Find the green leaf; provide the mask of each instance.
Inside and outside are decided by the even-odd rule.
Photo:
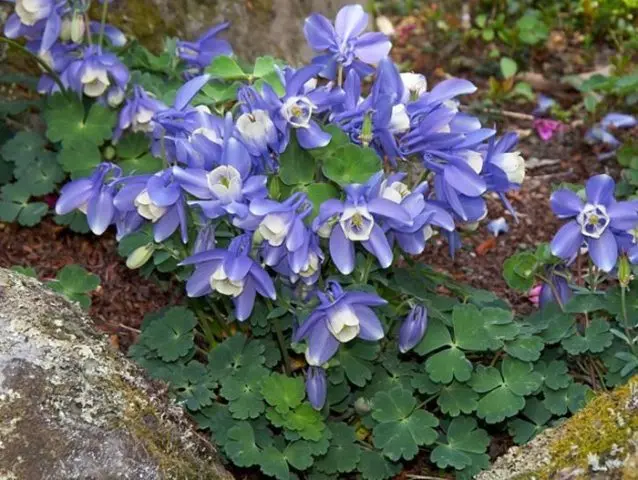
[[[220,380],[232,375],[241,368],[252,365],[263,365],[265,361],[264,353],[265,347],[261,342],[247,341],[246,337],[242,334],[236,334],[215,347],[208,355],[208,362],[212,371],[215,380]]]
[[[515,394],[505,385],[502,385],[488,393],[479,400],[477,408],[477,415],[488,423],[497,423],[509,417],[516,415],[525,405],[525,399]]]
[[[217,56],[212,62],[210,66],[206,68],[206,73],[210,74],[213,78],[217,78],[225,80],[243,79],[247,78],[247,75],[241,68],[233,58],[226,56]]]
[[[35,269],[31,267],[17,266],[13,266],[12,265],[11,270],[26,276],[34,278],[37,278],[37,273]]]
[[[543,389],[544,399],[543,404],[552,414],[560,416],[565,415],[568,411],[574,413],[586,405],[587,394],[592,390],[584,384],[572,383],[569,387],[558,390]]]
[[[137,132],[135,133],[129,133],[122,137],[117,144],[116,149],[117,156],[124,159],[136,158],[143,155],[149,151],[149,140],[145,134],[141,132]]]
[[[236,371],[234,375],[225,378],[221,380],[221,395],[229,401],[229,409],[234,418],[242,420],[250,418],[256,418],[262,414],[265,408],[265,404],[261,392],[262,384],[267,375],[268,370],[259,364],[243,367]]]
[[[274,477],[280,480],[287,480],[290,478],[290,474],[287,461],[283,453],[273,446],[268,446],[262,450],[259,456],[259,463],[261,471],[266,475]]]
[[[339,198],[340,191],[333,185],[328,183],[316,182],[318,183],[313,183],[304,188],[309,200],[313,206],[313,212],[310,217],[310,221],[318,215],[320,206],[324,202],[329,199],[335,198]]]
[[[611,345],[614,337],[610,330],[609,323],[601,318],[598,318],[593,320],[585,330],[585,335],[576,334],[568,338],[563,339],[561,344],[566,351],[572,355],[578,355],[586,352],[597,353],[601,353]]]
[[[543,379],[539,373],[533,371],[533,365],[510,357],[505,357],[502,363],[501,370],[503,375],[504,383],[517,395],[524,396],[532,394],[541,387]]]
[[[464,382],[470,379],[473,367],[471,362],[466,358],[464,353],[459,349],[455,347],[436,353],[428,358],[425,365],[426,370],[432,380],[439,383],[450,383],[454,378],[460,382]]]
[[[261,453],[255,441],[255,434],[252,426],[247,422],[239,422],[228,431],[228,440],[224,446],[227,454],[236,466],[243,467],[249,467],[258,464],[260,461]]]
[[[473,455],[484,455],[490,442],[490,436],[483,430],[478,427],[475,418],[461,416],[453,419],[450,423],[448,427],[445,439],[445,443],[440,443],[432,452],[430,458],[438,467],[443,468],[451,467],[460,470],[473,464]]]
[[[469,383],[473,390],[479,393],[486,393],[502,385],[503,381],[501,374],[495,367],[487,367],[482,365],[478,365]]]
[[[552,416],[552,413],[543,405],[541,401],[536,398],[532,398],[527,401],[526,406],[522,413],[527,419],[517,418],[508,422],[508,429],[510,433],[514,438],[515,443],[520,444],[526,443],[539,433],[545,429],[545,425]]]
[[[392,478],[400,472],[402,466],[391,463],[384,458],[381,454],[375,451],[365,450],[361,452],[358,468],[364,480],[384,480]]]
[[[367,147],[362,147],[352,144],[347,144],[336,150],[334,154],[323,160],[322,171],[326,177],[340,185],[345,185],[355,183],[365,183],[373,175],[380,171],[382,167],[380,158],[375,151]]]
[[[152,322],[148,327],[144,328],[142,334],[144,341],[151,349],[155,350],[162,360],[169,362],[174,361],[181,357],[187,356],[194,348],[194,329],[197,324],[197,320],[191,311],[183,307],[171,307],[162,314],[161,317]]]
[[[24,207],[20,212],[17,219],[20,225],[30,227],[35,225],[39,223],[42,219],[48,212],[49,208],[47,204],[42,202],[34,202],[26,205]]]
[[[495,346],[485,327],[481,313],[475,305],[457,305],[453,311],[452,321],[454,328],[455,345],[465,350],[474,351],[485,351]],[[497,343],[496,347],[500,346]]]
[[[512,59],[508,57],[502,57],[499,64],[502,76],[506,79],[513,77],[517,72],[518,68],[517,63]]]
[[[450,333],[449,328],[437,319],[430,319],[428,325],[424,338],[421,341],[414,349],[415,352],[423,356],[444,346],[452,346],[452,339]]]
[[[568,313],[588,313],[599,310],[602,310],[606,308],[606,299],[605,295],[597,294],[580,294],[578,295],[574,295],[571,299],[565,306],[565,311]]]
[[[410,460],[415,457],[419,450],[419,446],[429,445],[435,442],[437,438],[437,434],[434,428],[439,424],[438,419],[428,412],[424,410],[416,410],[406,418],[396,421],[381,423],[375,426],[373,430],[373,439],[375,447],[382,449],[384,455],[394,461],[401,459]]]
[[[56,278],[67,292],[74,293],[87,293],[96,289],[100,283],[99,276],[92,274],[82,267],[78,265],[67,265],[57,273]]]
[[[312,455],[312,451],[309,445],[309,442],[303,441],[297,441],[288,445],[284,450],[283,454],[287,462],[296,469],[302,471],[308,469],[314,462]]]
[[[21,131],[5,143],[0,150],[0,155],[6,160],[14,163],[17,165],[26,165],[34,161],[43,150],[46,140],[39,133],[26,131]]]
[[[292,378],[282,374],[276,373],[272,373],[263,383],[261,392],[267,403],[274,407],[277,412],[281,414],[286,414],[288,410],[293,409],[300,405],[303,400],[305,394],[303,381],[300,377]]]
[[[372,417],[379,423],[398,421],[404,419],[409,416],[416,406],[416,400],[413,396],[410,391],[398,387],[389,392],[381,391],[374,396],[373,403]]]
[[[315,168],[315,160],[309,153],[300,146],[294,133],[291,137],[289,144],[284,153],[281,154],[279,160],[279,177],[284,184],[292,186],[299,184],[307,184],[312,182],[314,178]]]
[[[526,337],[520,337],[513,341],[506,343],[504,348],[505,352],[518,359],[524,361],[535,361],[539,359],[544,346],[543,339],[537,336],[528,336]]]
[[[354,341],[344,345],[339,349],[338,356],[339,361],[345,372],[350,382],[362,388],[372,377],[372,361],[377,357],[379,350],[379,345],[376,343],[361,341]]]
[[[563,361],[555,360],[548,363],[541,361],[535,364],[535,370],[543,377],[544,385],[553,390],[563,389],[568,387],[572,380],[571,376],[569,374],[567,364]]]
[[[537,260],[534,254],[527,252],[522,252],[508,258],[503,265],[503,275],[509,287],[522,292],[529,290],[534,285],[534,274],[537,267]]]
[[[14,170],[14,174],[18,181],[30,195],[39,196],[47,194],[53,191],[57,183],[61,182],[65,176],[59,164],[55,154],[51,152],[43,151],[39,153],[36,159],[27,164],[18,164]]]
[[[276,71],[276,67],[277,63],[272,56],[263,56],[256,59],[255,64],[253,71],[253,77],[258,78],[263,77],[271,73]]]
[[[437,402],[443,413],[455,417],[461,413],[470,414],[478,407],[478,394],[474,392],[471,388],[464,384],[453,382],[450,384],[442,387]]]
[[[325,428],[325,424],[323,418],[319,412],[313,409],[309,402],[304,402],[293,410],[289,411],[284,415],[279,414],[275,409],[267,409],[267,417],[276,427],[284,427],[295,432],[298,432],[303,439],[313,441],[317,441],[322,438],[322,435]]]
[[[323,457],[316,459],[315,466],[318,470],[334,477],[337,472],[346,473],[354,470],[359,462],[361,452],[361,448],[356,444],[357,438],[354,428],[342,422],[330,422],[329,427],[332,437],[328,451]]]
[[[57,94],[50,98],[44,114],[48,126],[47,133],[48,138],[54,142],[62,142],[66,148],[68,144],[83,142],[98,146],[111,137],[116,119],[116,112],[96,103],[91,106],[86,117],[83,105],[80,101],[60,94]]]
[[[58,159],[64,170],[77,177],[94,169],[102,160],[101,154],[97,145],[87,142],[78,142],[65,144],[59,154]]]

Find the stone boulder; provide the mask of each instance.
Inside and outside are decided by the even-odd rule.
[[[92,326],[90,319],[76,306],[49,290],[37,281],[4,269],[0,269],[0,479],[14,480],[129,479],[233,479],[220,462],[215,450],[206,438],[196,432],[179,407],[170,403],[162,385],[145,380],[143,372],[117,351]]]
[[[492,468],[478,475],[475,480],[561,480],[582,479],[605,480],[638,480],[638,376],[635,376],[629,383],[609,393],[601,393],[588,403],[584,409],[558,426],[544,431],[527,444],[512,448],[504,455],[496,460]]]
[[[176,36],[185,39],[193,39],[210,27],[223,21],[231,21],[231,28],[226,34],[232,45],[236,54],[243,59],[252,60],[261,55],[270,55],[295,63],[307,61],[311,58],[311,51],[307,46],[302,32],[304,19],[312,12],[318,12],[332,18],[342,5],[365,2],[353,0],[137,0],[113,2],[109,16],[109,21],[135,37],[149,47],[159,47],[165,35]],[[98,4],[92,16],[98,17]]]

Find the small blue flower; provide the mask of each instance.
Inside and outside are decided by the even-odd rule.
[[[399,331],[399,349],[401,353],[405,353],[415,347],[422,339],[426,331],[428,322],[427,309],[421,305],[417,305],[412,308],[410,312],[404,320]]]
[[[325,201],[320,207],[319,214],[313,222],[313,229],[321,236],[329,238],[330,254],[335,265],[340,272],[345,275],[352,273],[355,265],[355,243],[361,243],[364,248],[376,257],[383,269],[391,265],[393,258],[392,248],[380,223],[383,219],[390,219],[394,222],[409,226],[413,225],[413,220],[404,208],[392,201],[379,197],[368,199],[366,196],[371,185],[377,183],[377,177],[373,177],[366,185],[355,184],[344,187],[347,197],[345,202],[335,199]]]
[[[116,212],[113,202],[113,198],[115,194],[115,185],[121,174],[121,169],[116,165],[109,163],[101,163],[90,177],[82,178],[72,181],[62,187],[55,209],[58,215],[65,215],[77,209],[86,214],[89,227],[94,234],[102,235],[113,222]],[[110,173],[114,177],[109,182],[104,183]]]
[[[114,136],[114,140],[118,140],[124,131],[129,129],[134,132],[143,132],[148,133],[153,131],[154,127],[153,117],[157,112],[169,108],[160,101],[154,98],[149,94],[139,85],[135,85],[133,89],[133,94],[130,98],[126,100],[124,105],[120,112],[118,122]]]
[[[509,225],[504,217],[500,217],[496,219],[489,222],[487,226],[488,231],[495,237],[497,237],[502,234],[509,233]]]
[[[320,303],[294,334],[294,341],[298,342],[305,338],[309,339],[306,354],[306,360],[310,366],[320,366],[332,358],[337,351],[341,343],[346,343],[357,337],[369,341],[377,341],[384,337],[384,332],[382,324],[370,307],[382,306],[388,303],[376,294],[349,291],[345,293],[341,287],[336,281],[328,281],[326,291],[317,293]]]
[[[222,56],[228,56],[232,55],[232,48],[229,43],[225,40],[217,38],[217,35],[228,28],[230,24],[229,22],[224,22],[209,29],[195,41],[177,41],[177,55],[188,65],[193,73],[199,73],[211,63],[215,57]]]
[[[370,65],[376,64],[383,58],[387,56],[391,48],[391,43],[386,35],[378,32],[363,33],[368,24],[368,15],[360,5],[349,5],[343,7],[337,14],[334,26],[327,18],[319,14],[313,14],[306,19],[304,27],[304,33],[309,44],[316,52],[327,52],[314,58],[312,62],[323,66],[322,76],[331,79],[336,79],[339,66],[347,72],[351,69],[355,69],[362,77],[371,74],[374,70]]]
[[[570,190],[562,189],[553,193],[551,197],[551,208],[560,219],[573,218],[558,231],[551,243],[551,250],[554,255],[568,261],[577,255],[580,247],[586,243],[591,258],[596,266],[607,273],[616,265],[620,245],[619,240],[625,233],[638,225],[638,201],[616,201],[614,197],[615,183],[611,177],[604,174],[591,177],[586,184],[586,204],[581,200],[578,195]]]
[[[319,367],[311,366],[306,370],[306,378],[305,385],[308,399],[312,406],[317,410],[321,410],[325,404],[327,393],[327,382],[325,370]]]
[[[214,249],[196,254],[185,259],[180,265],[196,265],[195,271],[187,281],[186,288],[188,297],[200,297],[216,292],[221,295],[231,297],[235,307],[235,316],[240,322],[249,318],[253,310],[256,294],[275,300],[276,292],[272,279],[264,269],[249,256],[251,245],[251,234],[245,234],[234,238],[227,249]]]
[[[563,307],[566,305],[573,295],[573,293],[565,277],[562,275],[552,272],[548,274],[548,278],[554,288],[548,283],[543,283],[539,293],[539,307],[543,308],[552,303],[557,303],[557,299]]]

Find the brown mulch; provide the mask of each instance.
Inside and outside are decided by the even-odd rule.
[[[176,302],[181,295],[181,286],[168,283],[164,285],[143,278],[135,271],[129,270],[117,252],[117,243],[111,231],[100,237],[74,233],[48,219],[33,228],[26,228],[11,224],[0,224],[0,267],[25,266],[33,267],[41,280],[52,280],[58,271],[66,265],[73,264],[81,265],[91,272],[99,276],[101,283],[97,290],[91,295],[92,303],[89,313],[98,327],[108,333],[113,344],[124,349],[128,348],[133,342],[144,315]]]

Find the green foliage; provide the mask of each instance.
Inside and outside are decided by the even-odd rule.
[[[63,295],[73,302],[79,303],[82,308],[88,309],[91,304],[91,301],[89,293],[98,288],[100,281],[97,275],[92,274],[82,267],[78,265],[67,265],[56,274],[56,279],[48,282],[49,288]]]

